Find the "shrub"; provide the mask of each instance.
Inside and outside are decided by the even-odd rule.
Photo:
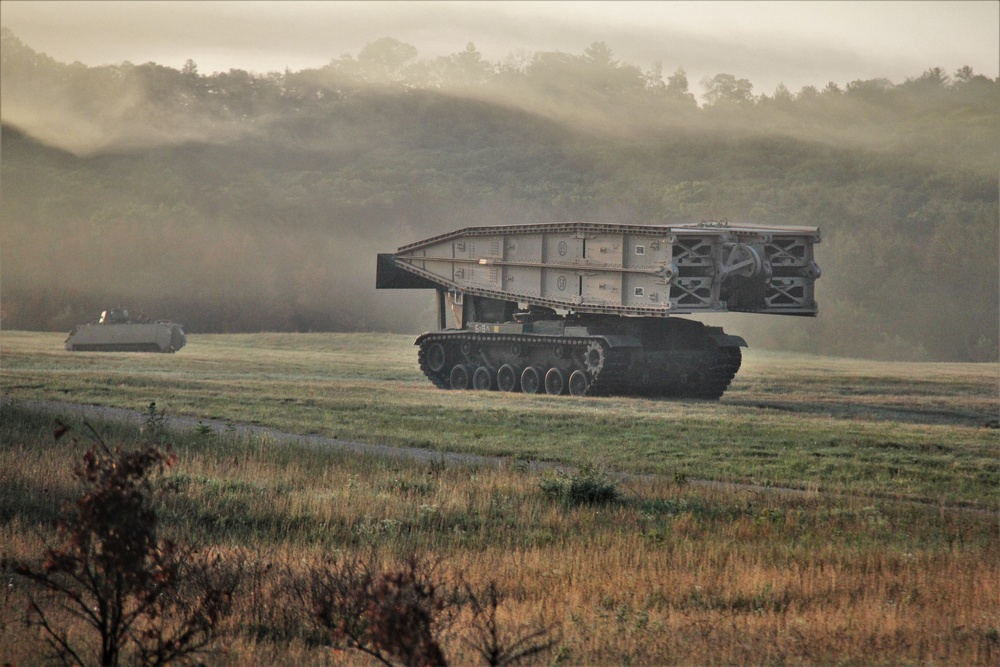
[[[5,558],[3,566],[38,587],[28,594],[28,625],[39,628],[56,657],[62,664],[92,664],[91,653],[99,665],[160,665],[183,662],[206,649],[231,608],[232,597],[240,578],[239,567],[225,572],[196,551],[159,538],[152,475],[174,464],[173,455],[150,444],[133,452],[112,451],[95,433],[99,443],[88,450],[73,474],[86,485],[67,518],[57,525],[61,544],[48,549],[41,564]]]
[[[540,487],[545,495],[570,505],[593,504],[606,504],[620,500],[621,494],[614,482],[608,479],[605,473],[595,466],[586,463],[575,473],[571,474],[560,471],[547,474],[540,483]]]
[[[441,646],[442,637],[450,628],[465,598],[459,586],[443,585],[434,581],[433,565],[415,556],[410,556],[396,566],[380,571],[374,559],[331,560],[312,571],[307,600],[319,628],[326,632],[335,648],[356,650],[368,654],[383,664],[427,667],[447,665]]]
[[[165,412],[157,408],[156,402],[150,402],[143,416],[143,423],[140,430],[149,440],[162,443],[166,436],[167,422],[167,416]]]
[[[443,641],[451,632],[461,611],[468,607],[471,613],[461,641],[491,666],[511,666],[530,659],[554,647],[553,625],[525,624],[510,627],[502,621],[498,610],[504,598],[496,583],[491,581],[481,590],[476,590],[459,580],[450,583],[437,575],[435,564],[414,555],[407,556],[396,565],[382,568],[373,554],[368,558],[331,560],[312,570],[304,601],[312,611],[317,629],[326,634],[334,649],[361,651],[387,666],[434,667],[447,665]]]

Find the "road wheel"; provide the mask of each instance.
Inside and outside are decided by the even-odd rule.
[[[471,384],[471,375],[470,368],[459,363],[458,365],[454,366],[450,374],[450,384],[452,389],[459,390],[469,389]]]
[[[542,369],[532,366],[525,368],[521,375],[520,381],[522,392],[529,394],[537,394],[542,388],[543,384]]]
[[[475,370],[472,380],[473,389],[480,391],[488,391],[493,389],[494,387],[493,373],[485,366],[481,366]]]
[[[510,364],[505,364],[499,368],[497,375],[497,384],[500,391],[509,392],[515,392],[520,390],[520,371]]]
[[[564,372],[558,368],[552,368],[546,373],[544,383],[546,393],[550,395],[560,395],[564,393],[566,389],[566,377]]]
[[[579,370],[575,370],[571,374],[568,381],[568,387],[570,395],[575,396],[584,396],[589,386],[589,383],[585,373]]]

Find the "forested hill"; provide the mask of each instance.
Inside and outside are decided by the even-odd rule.
[[[486,63],[472,45],[452,56],[423,61],[414,47],[385,38],[316,70],[261,74],[235,70],[205,75],[190,61],[180,70],[149,63],[97,67],[60,63],[35,51],[4,28],[0,50],[2,114],[0,270],[0,311],[3,329],[67,330],[115,304],[184,323],[187,332],[387,330],[414,333],[434,326],[432,295],[374,291],[375,253],[464,226],[576,220],[652,224],[715,220],[820,226],[818,319],[730,315],[723,323],[755,346],[877,358],[982,361],[998,359],[1000,316],[998,173],[1000,166],[1000,82],[965,69],[949,74],[933,67],[902,82],[865,80],[756,95],[750,82],[726,73],[701,81],[704,103],[697,102],[681,67],[668,74],[618,61],[609,47],[596,42],[579,53],[515,54],[498,63]]]

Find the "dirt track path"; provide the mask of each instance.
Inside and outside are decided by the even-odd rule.
[[[425,463],[440,461],[453,464],[501,467],[509,463],[509,458],[484,456],[454,452],[445,452],[409,447],[396,447],[343,440],[323,436],[294,434],[263,426],[178,416],[166,415],[165,428],[185,432],[208,428],[213,432],[265,438],[281,443],[326,448],[399,460],[407,460]],[[957,506],[944,506],[930,502],[838,494],[827,491],[723,482],[712,480],[689,479],[687,483],[695,486],[812,497],[826,495],[847,499],[904,503],[940,511],[955,511],[1000,516],[1000,512],[981,508]],[[19,405],[36,411],[85,419],[97,419],[130,423],[138,427],[146,421],[147,415],[137,410],[54,401],[18,400]],[[531,471],[560,470],[571,471],[574,467],[555,463],[530,461],[528,466]],[[618,479],[638,478],[647,476],[620,474]],[[0,398],[0,404],[10,403],[10,399]]]
[[[276,442],[328,448],[389,458],[414,460],[423,462],[438,461],[443,457],[447,462],[475,465],[498,465],[505,460],[499,457],[486,457],[468,454],[362,443],[315,435],[294,434],[258,425],[235,423],[212,419],[201,419],[165,414],[165,427],[169,430],[192,432],[200,428],[208,428],[214,433],[267,438]],[[139,427],[145,423],[148,415],[137,410],[52,401],[18,400],[19,405],[36,411],[88,419],[97,419],[129,423]],[[2,403],[9,403],[9,399],[2,399]]]

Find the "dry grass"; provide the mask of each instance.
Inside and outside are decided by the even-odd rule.
[[[389,560],[413,552],[441,560],[441,578],[461,578],[478,586],[493,579],[508,596],[500,617],[511,627],[555,623],[560,642],[537,662],[589,665],[622,664],[885,664],[995,665],[1000,655],[1000,533],[994,513],[881,501],[677,484],[662,478],[641,478],[620,482],[621,500],[603,505],[566,506],[541,492],[542,477],[516,459],[489,467],[412,463],[333,452],[320,448],[279,445],[268,439],[190,433],[169,435],[180,458],[172,477],[181,492],[166,498],[160,512],[169,535],[198,543],[228,559],[246,555],[255,566],[241,593],[229,636],[208,662],[233,665],[284,665],[367,664],[357,654],[335,654],[322,644],[294,591],[294,582],[330,554],[366,554],[373,550]],[[76,493],[69,469],[89,443],[84,425],[72,421],[70,436],[52,441],[52,417],[7,405],[0,427],[0,538],[5,556],[39,554],[62,502]],[[23,591],[17,582],[0,596],[0,657],[17,665],[38,664],[43,646],[19,626]],[[453,664],[479,664],[458,632],[444,646]],[[98,430],[127,448],[144,440],[134,429],[96,423]]]

